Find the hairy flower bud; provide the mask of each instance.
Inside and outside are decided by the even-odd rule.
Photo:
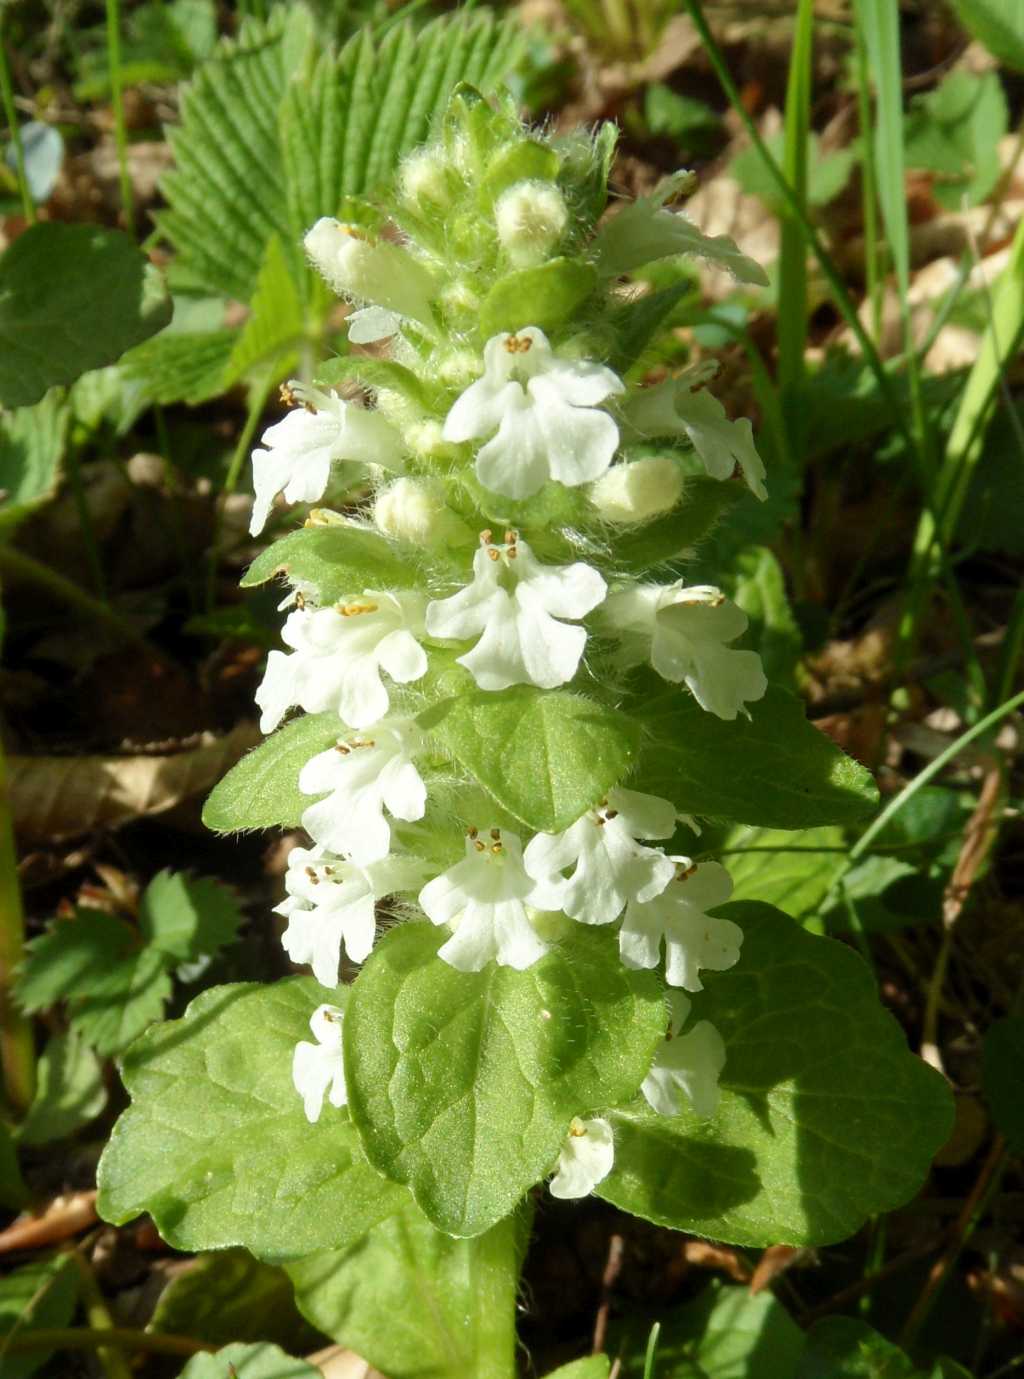
[[[402,247],[385,241],[371,242],[359,228],[347,226],[329,217],[322,217],[305,236],[304,245],[313,264],[336,292],[375,304],[431,327],[434,323],[430,303],[436,292],[434,281],[427,269]]]
[[[499,239],[510,259],[517,267],[528,267],[545,259],[562,238],[568,223],[568,210],[561,192],[550,182],[526,180],[515,183],[501,194],[495,206],[495,216]]]
[[[374,521],[379,529],[388,536],[417,545],[454,544],[471,540],[472,532],[445,503],[443,489],[436,481],[425,478],[402,478],[377,492],[373,510]]]
[[[610,522],[619,523],[641,522],[672,509],[678,502],[683,490],[683,477],[679,466],[670,456],[653,456],[614,466],[592,484],[589,494],[593,506],[601,517]]]
[[[402,198],[412,209],[421,212],[443,209],[451,204],[453,190],[451,165],[439,150],[432,148],[423,148],[411,154],[402,164],[399,176],[399,187]]]

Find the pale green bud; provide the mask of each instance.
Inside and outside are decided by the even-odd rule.
[[[443,209],[452,203],[452,168],[445,156],[437,149],[425,148],[411,154],[402,164],[399,176],[400,192],[407,205],[419,211]]]
[[[385,241],[371,242],[360,228],[345,225],[330,217],[322,217],[305,236],[304,245],[313,264],[336,293],[372,303],[431,327],[434,323],[430,304],[437,291],[434,279],[427,269],[402,247]]]
[[[438,364],[438,378],[445,387],[463,390],[480,376],[482,369],[482,362],[479,355],[469,350],[454,350]]]
[[[568,211],[564,198],[556,186],[547,181],[525,180],[513,184],[500,195],[495,205],[495,218],[499,239],[511,262],[519,267],[527,267],[543,261],[556,246],[564,234],[568,223]]]
[[[670,456],[654,456],[614,466],[590,486],[589,495],[592,504],[600,516],[609,522],[620,523],[640,522],[670,510],[679,502],[683,488],[683,476],[678,464]]]
[[[472,542],[473,533],[445,503],[443,490],[439,484],[429,479],[402,477],[376,494],[373,511],[374,520],[380,531],[392,538],[422,546],[449,545]]]

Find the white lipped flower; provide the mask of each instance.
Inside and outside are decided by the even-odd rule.
[[[708,912],[727,901],[732,892],[732,881],[726,869],[716,862],[695,864],[687,857],[674,857],[676,876],[661,893],[647,902],[633,901],[628,904],[620,933],[620,955],[625,966],[635,969],[657,967],[664,941],[666,982],[694,993],[703,989],[699,970],[724,971],[736,964],[739,956],[744,931],[732,921],[712,916]]]
[[[676,810],[669,800],[617,787],[599,804],[558,835],[537,833],[524,851],[524,864],[529,875],[551,892],[545,896],[545,908],[563,910],[568,916],[586,924],[599,925],[615,921],[629,900],[649,900],[661,892],[675,876],[675,864],[660,851],[642,846],[636,839],[670,837],[676,828]],[[566,880],[560,874],[571,865],[575,869]]]
[[[680,991],[673,990],[668,993],[671,1015],[668,1037],[656,1052],[652,1066],[641,1086],[642,1093],[653,1110],[662,1116],[676,1116],[679,1112],[678,1092],[683,1092],[689,1100],[696,1115],[708,1120],[716,1113],[719,1097],[719,1078],[726,1061],[726,1046],[717,1029],[708,1021],[699,1021],[685,1036],[679,1033],[689,1014],[692,1002]]]
[[[494,828],[483,834],[473,827],[467,835],[464,858],[424,886],[419,895],[420,905],[434,925],[450,924],[454,932],[438,951],[438,956],[460,971],[473,972],[481,970],[491,960],[519,971],[528,968],[548,951],[548,945],[536,934],[528,912],[535,886],[523,867],[520,838],[513,833]]]
[[[433,330],[434,322],[431,302],[436,292],[436,284],[429,270],[402,246],[384,240],[372,241],[362,227],[342,223],[330,217],[321,217],[305,235],[304,246],[313,264],[339,295],[354,297],[403,318],[409,318]],[[372,318],[374,329],[385,323],[383,318]]]
[[[289,708],[296,705],[311,713],[333,710],[352,728],[366,727],[387,715],[390,698],[381,678],[382,671],[401,684],[421,679],[427,668],[427,655],[416,639],[423,626],[423,599],[419,594],[403,591],[397,593],[369,590],[326,608],[297,607],[286,620],[281,636],[293,653],[269,652],[267,670],[255,698],[261,709],[261,731],[272,732]]]
[[[401,440],[396,430],[377,413],[340,398],[334,391],[326,392],[291,381],[282,389],[283,397],[296,405],[282,420],[267,428],[252,455],[254,504],[249,533],[254,536],[262,532],[275,497],[282,493],[287,503],[314,502],[324,495],[334,460],[378,465],[392,469],[401,467]]]
[[[611,396],[623,392],[623,383],[609,368],[591,361],[557,357],[541,329],[527,326],[513,334],[503,332],[489,339],[484,350],[484,374],[461,394],[447,415],[443,431],[444,439],[453,443],[488,438],[476,456],[476,474],[482,484],[493,492],[519,500],[533,495],[551,478],[571,487],[593,481],[608,469],[620,439],[615,420],[598,405]]]
[[[688,438],[711,478],[729,480],[738,464],[750,489],[761,502],[767,498],[765,483],[766,470],[754,444],[751,422],[746,418],[730,420],[718,399],[705,389],[691,391],[695,378],[684,375],[635,392],[624,407],[624,416],[642,435],[651,438],[678,436]]]
[[[355,963],[362,963],[372,950],[376,931],[375,909],[377,901],[395,892],[413,889],[422,882],[424,867],[417,859],[389,857],[362,867],[320,848],[306,849],[299,847],[290,851],[285,883],[288,896],[273,909],[290,921],[280,940],[292,962],[310,965],[319,984],[332,989],[338,985],[342,951]]]
[[[342,1056],[342,1010],[330,1004],[321,1004],[310,1018],[310,1028],[316,1039],[315,1045],[304,1040],[297,1044],[293,1054],[292,1076],[295,1089],[302,1098],[307,1119],[311,1123],[316,1123],[320,1116],[325,1095],[332,1106],[339,1108],[346,1104],[347,1096]]]
[[[710,586],[685,587],[682,580],[668,585],[638,585],[609,594],[602,611],[605,622],[621,636],[625,664],[639,664],[647,659],[661,677],[673,683],[685,682],[702,708],[728,720],[734,719],[747,703],[762,698],[768,687],[759,656],[753,651],[731,649],[728,645],[747,629],[748,616],[719,590]]]
[[[424,747],[425,738],[413,719],[386,718],[373,725],[371,737],[350,736],[310,759],[300,771],[298,785],[303,794],[330,794],[307,808],[302,815],[302,825],[316,842],[333,852],[343,854],[361,866],[387,857],[391,844],[391,827],[384,813],[410,823],[424,817],[427,791],[413,758]]]
[[[473,561],[473,582],[448,598],[428,604],[425,624],[429,636],[457,640],[480,635],[472,650],[456,659],[472,673],[480,689],[500,690],[516,684],[529,684],[552,689],[571,680],[578,668],[587,637],[584,627],[569,625],[557,619],[583,617],[603,601],[607,587],[599,572],[582,562],[564,566],[542,565],[516,531],[506,532],[504,544],[493,543],[491,531],[484,531]]]
[[[599,1117],[584,1120],[574,1116],[560,1152],[556,1172],[548,1184],[551,1195],[560,1199],[576,1199],[587,1195],[610,1174],[614,1159],[613,1131],[609,1121]]]

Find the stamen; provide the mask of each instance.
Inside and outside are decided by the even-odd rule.
[[[492,828],[490,831],[490,836],[492,840],[496,841],[500,841],[501,837],[500,829],[496,828]]]
[[[282,383],[279,392],[280,401],[284,404],[292,407],[297,405],[299,400],[294,391],[289,383]]]
[[[478,829],[474,826],[472,826],[467,829],[467,836],[471,839],[476,839],[478,835]]]
[[[697,864],[692,864],[688,867],[684,868],[680,867],[677,871],[675,880],[684,882],[690,878],[697,870]]]
[[[500,841],[492,844],[490,850],[493,855],[501,855],[504,851],[504,846]]]
[[[371,601],[364,601],[354,600],[348,603],[336,605],[338,611],[345,617],[357,616],[377,612],[379,606]]]
[[[486,846],[484,842],[478,839],[474,840],[474,847],[476,851],[481,853],[486,851]]]

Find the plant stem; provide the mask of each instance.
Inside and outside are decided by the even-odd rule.
[[[13,819],[7,790],[4,754],[0,744],[0,1062],[2,1066],[4,1090],[11,1109],[19,1114],[27,1111],[35,1095],[35,1052],[31,1023],[19,1010],[13,1001],[13,977],[22,957],[24,938],[24,922],[13,830]]]
[[[81,1296],[90,1328],[98,1332],[108,1332],[113,1329],[113,1319],[93,1270],[80,1249],[72,1254],[80,1276]],[[99,1346],[96,1352],[98,1361],[108,1379],[132,1379],[132,1371],[124,1357],[115,1347]]]
[[[804,358],[807,334],[807,245],[800,222],[807,219],[807,153],[809,137],[814,11],[813,0],[800,0],[789,70],[785,111],[784,171],[802,216],[787,215],[782,218],[778,286],[778,379],[789,440],[790,454],[802,469],[802,409],[798,400],[804,377]]]
[[[118,158],[123,221],[129,233],[134,233],[134,202],[127,155],[127,138],[124,114],[121,78],[120,13],[119,0],[106,0],[106,26],[108,65]]]
[[[26,167],[24,148],[13,97],[13,87],[7,57],[6,47],[3,41],[3,19],[0,11],[0,95],[15,155],[17,176],[24,215],[29,224],[35,223],[37,216],[36,209],[29,186]]]
[[[252,385],[246,419],[230,461],[222,492],[215,508],[213,533],[211,538],[207,576],[207,612],[215,607],[216,579],[219,562],[222,527],[222,515],[223,499],[234,492],[244,463],[248,454],[254,433],[273,385],[271,376],[268,371],[260,380]]]
[[[97,1350],[107,1347],[115,1347],[149,1353],[189,1357],[198,1353],[214,1353],[218,1347],[186,1336],[155,1333],[143,1330],[124,1328],[70,1328],[34,1328],[4,1342],[5,1353],[10,1354],[49,1350]]]
[[[882,284],[879,255],[878,214],[874,149],[872,130],[869,64],[862,26],[855,23],[856,64],[858,91],[858,114],[862,173],[861,178],[862,209],[864,232],[866,285],[868,299],[871,305],[872,331],[876,344],[880,341],[882,326]]]

